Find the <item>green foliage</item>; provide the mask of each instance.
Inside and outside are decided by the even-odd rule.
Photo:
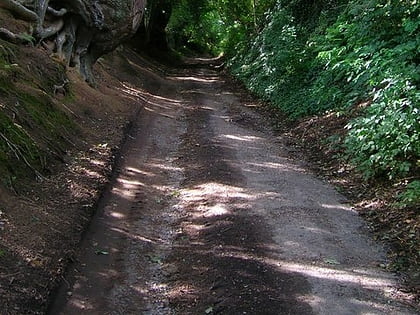
[[[348,126],[349,132],[346,142],[347,152],[352,161],[362,171],[366,178],[378,175],[385,175],[391,179],[407,175],[409,171],[415,168],[417,160],[420,156],[420,122],[419,118],[420,112],[420,93],[406,81],[397,79],[389,85],[377,91],[373,102],[366,110],[365,115],[352,121]]]
[[[404,176],[416,167],[416,162],[420,154],[420,127],[419,123],[420,99],[418,88],[420,82],[419,61],[420,44],[419,27],[419,7],[416,1],[378,1],[353,1],[349,7],[327,31],[323,37],[318,40],[319,52],[315,61],[322,66],[322,70],[312,86],[311,97],[319,100],[320,108],[349,107],[363,100],[369,100],[370,106],[364,111],[363,116],[348,124],[349,132],[346,142],[348,157],[362,171],[366,178],[383,175],[393,178]],[[325,86],[332,87],[325,90]]]
[[[319,7],[305,7],[304,0],[279,1],[275,9],[267,12],[267,26],[241,52],[230,60],[231,71],[237,76],[256,94],[274,105],[295,119],[303,116],[322,113],[332,109],[350,112],[354,106],[363,103],[369,104],[360,117],[348,124],[349,133],[345,142],[348,156],[367,178],[375,176],[400,177],[417,170],[416,163],[420,156],[419,121],[420,102],[418,89],[420,81],[420,34],[419,5],[416,0],[352,0],[346,5],[346,1],[321,1]]]
[[[420,180],[415,180],[410,183],[407,186],[405,191],[399,195],[399,200],[398,205],[402,207],[412,206],[416,206],[419,207],[420,205]]]
[[[224,30],[224,26],[218,11],[213,9],[210,2],[203,2],[198,4],[194,2],[186,0],[180,0],[174,5],[172,14],[167,29],[169,40],[172,46],[179,50],[188,49],[193,49],[199,52],[206,52],[219,53],[221,48],[217,46],[222,40],[222,35]]]
[[[305,47],[305,41],[303,37],[304,30],[301,26],[296,24],[293,17],[288,10],[277,7],[272,12],[268,12],[267,17],[268,23],[264,30],[258,34],[252,44],[240,54],[231,59],[229,63],[232,73],[238,76],[246,84],[249,89],[262,98],[269,101],[274,105],[280,108],[292,117],[309,113],[304,107],[300,106],[300,99],[304,99],[306,92],[303,88],[307,80],[309,65],[310,48]]]
[[[188,49],[215,54],[223,53],[229,55],[236,54],[238,46],[245,44],[252,35],[254,35],[264,22],[264,12],[275,4],[275,0],[244,1],[236,0],[208,0],[199,2],[191,0],[176,0],[173,4],[172,14],[167,29],[169,40],[172,47],[178,50]]]

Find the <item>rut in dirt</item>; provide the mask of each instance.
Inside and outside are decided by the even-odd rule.
[[[144,107],[124,149],[115,180],[101,202],[97,215],[83,243],[76,263],[72,266],[56,300],[50,308],[50,314],[389,314],[416,314],[415,310],[402,303],[394,276],[377,267],[385,261],[384,249],[372,241],[363,222],[339,194],[329,185],[315,178],[297,161],[290,160],[280,138],[271,133],[264,117],[244,106],[241,97],[243,91],[233,88],[216,71],[196,65],[184,70],[163,68],[133,55],[131,62],[137,65],[135,69],[149,83],[143,87],[127,85],[131,94]]]

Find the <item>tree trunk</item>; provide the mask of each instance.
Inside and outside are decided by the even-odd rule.
[[[124,40],[135,33],[141,23],[145,10],[146,0],[0,0],[0,7],[7,9],[20,18],[36,24],[32,36],[39,42],[46,40],[54,40],[58,57],[65,61],[68,66],[76,66],[86,81],[93,83],[92,66],[100,56],[114,49]],[[6,29],[1,29],[0,36],[5,39],[15,42],[20,42],[23,37]]]

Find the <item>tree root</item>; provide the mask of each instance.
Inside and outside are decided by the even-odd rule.
[[[39,17],[35,12],[28,9],[24,6],[17,2],[13,0],[1,0],[0,5],[0,7],[4,8],[14,13],[23,19],[27,21],[32,21],[30,22],[38,21]]]
[[[21,151],[19,147],[7,138],[4,134],[0,132],[0,136],[6,143],[9,148],[13,153],[18,160],[22,159],[25,164],[34,172],[38,180],[45,180],[46,178],[29,163],[25,156]]]
[[[0,28],[0,38],[15,44],[24,44],[28,43],[33,45],[34,38],[32,36],[28,35],[15,34],[7,29],[3,28]]]
[[[36,32],[36,37],[41,41],[52,36],[53,36],[59,32],[60,32],[64,25],[64,23],[63,19],[60,19],[56,21],[49,26],[45,28],[39,28]]]
[[[67,9],[63,8],[59,10],[55,10],[54,8],[50,7],[47,8],[47,13],[51,14],[52,16],[59,17],[63,17],[68,12]]]

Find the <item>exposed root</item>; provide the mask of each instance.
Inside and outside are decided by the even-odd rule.
[[[53,36],[60,32],[64,25],[64,21],[61,19],[59,19],[46,28],[42,28],[38,29],[36,33],[36,37],[39,38],[40,41],[46,38],[52,37]]]
[[[18,160],[22,160],[35,174],[38,180],[45,180],[46,178],[29,163],[25,156],[20,149],[18,145],[15,144],[7,138],[4,134],[0,132],[0,138],[2,138],[5,142],[11,151],[15,156]]]
[[[8,41],[15,44],[23,44],[28,43],[33,44],[34,39],[32,36],[28,35],[15,34],[7,29],[3,28],[0,28],[0,38],[4,40]]]
[[[47,8],[47,13],[52,14],[50,15],[57,17],[61,17],[68,13],[67,9],[63,8],[62,8],[59,10],[55,10],[54,8],[50,7]]]
[[[24,20],[31,21],[31,22],[38,21],[39,17],[38,16],[34,11],[30,10],[21,4],[13,0],[1,0],[0,3],[0,7],[4,8],[17,15]]]
[[[130,6],[124,6],[123,15],[125,19],[107,21],[106,14],[110,14],[114,11],[122,10],[117,1],[96,1],[74,0],[63,1],[55,0],[0,0],[0,7],[6,9],[19,18],[31,22],[31,34],[27,36],[18,35],[4,28],[0,28],[0,37],[16,44],[31,42],[43,44],[43,40],[48,38],[55,47],[48,47],[57,53],[58,58],[68,66],[77,68],[85,80],[93,86],[94,80],[92,66],[100,56],[115,49],[122,40],[136,32],[145,11],[146,1],[142,0],[132,0]]]

